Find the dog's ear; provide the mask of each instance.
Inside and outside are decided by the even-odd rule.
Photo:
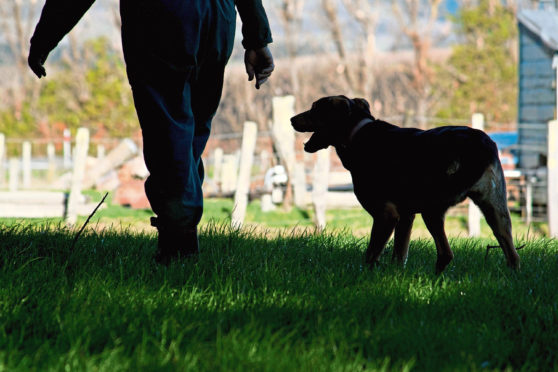
[[[351,112],[351,100],[345,96],[341,95],[329,97],[329,101],[334,109],[334,115],[339,116],[337,120],[350,116]]]
[[[366,99],[360,98],[354,98],[353,101],[357,107],[358,107],[362,109],[366,112],[370,113],[370,106]]]

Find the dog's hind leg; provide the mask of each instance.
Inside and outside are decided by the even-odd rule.
[[[422,216],[427,228],[433,237],[437,251],[436,274],[440,274],[447,266],[450,263],[454,256],[446,236],[444,226],[444,212],[423,212]]]
[[[489,226],[490,226],[503,251],[507,261],[508,266],[514,269],[520,269],[520,260],[513,242],[511,220],[507,204],[505,181],[501,167],[498,162],[493,165],[489,166],[485,172],[469,192],[468,195],[479,207],[483,213]]]
[[[365,255],[365,262],[372,268],[378,261],[380,256],[398,221],[399,216],[394,205],[389,202],[380,213],[373,215],[374,222],[373,223],[369,245]]]
[[[407,261],[409,245],[412,227],[415,216],[414,214],[409,214],[407,215],[401,215],[399,220],[395,228],[394,243],[394,247],[393,251],[392,260],[397,261],[400,265],[405,265],[406,261]]]

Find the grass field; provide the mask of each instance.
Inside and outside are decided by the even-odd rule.
[[[412,240],[407,268],[390,265],[388,246],[379,268],[371,272],[361,264],[367,239],[345,232],[291,234],[288,229],[266,237],[252,230],[231,231],[225,223],[206,223],[201,233],[201,254],[197,260],[182,260],[167,268],[154,264],[155,235],[115,229],[86,230],[72,250],[71,243],[76,231],[54,224],[0,224],[0,370],[107,370],[283,371],[298,370],[350,371],[361,370],[503,370],[558,370],[558,242],[551,239],[530,239],[520,253],[523,268],[519,274],[507,270],[501,250],[491,250],[485,261],[486,239],[451,239],[456,257],[443,276],[434,276],[435,248],[429,239]]]
[[[288,212],[279,207],[276,211],[262,213],[258,199],[248,204],[245,226],[269,233],[279,233],[285,229],[290,230],[295,229],[299,230],[312,229],[314,225],[314,215],[312,209],[303,210],[296,208],[291,208]],[[109,228],[126,229],[137,232],[155,233],[155,229],[149,225],[149,218],[154,214],[149,210],[135,210],[113,204],[110,194],[103,206],[91,219],[89,226],[99,229]],[[326,214],[327,220],[327,229],[333,231],[346,230],[358,237],[369,236],[372,223],[372,218],[361,208],[346,209],[328,210]],[[234,204],[232,199],[206,199],[201,224],[204,225],[216,220],[225,223],[230,220]],[[543,237],[548,235],[548,227],[546,223],[535,222],[528,226],[524,224],[519,216],[512,216],[514,228],[513,233],[515,238],[521,240]],[[448,216],[446,220],[446,230],[449,237],[467,237],[467,219],[463,216]],[[431,238],[419,214],[415,220],[412,238],[416,239]],[[481,219],[481,237],[493,239],[492,233],[485,222]],[[61,223],[63,219],[37,219],[24,221],[35,223]],[[93,201],[98,202],[102,199],[103,194],[95,191],[88,191],[87,194]],[[22,223],[22,219],[0,219],[0,223],[10,225]],[[78,225],[82,225],[86,219],[86,215],[78,219]]]

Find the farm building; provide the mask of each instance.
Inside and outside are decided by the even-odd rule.
[[[519,168],[526,170],[546,167],[547,161],[547,128],[548,122],[556,118],[557,97],[556,84],[558,57],[558,14],[553,6],[545,9],[534,10],[530,9],[523,10],[518,13],[519,39],[519,85],[518,108],[518,125],[519,143],[518,154]]]

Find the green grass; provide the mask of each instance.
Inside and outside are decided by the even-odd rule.
[[[262,213],[259,200],[255,200],[249,203],[246,213],[245,226],[262,230],[275,231],[296,228],[306,229],[314,227],[314,213],[312,208],[302,209],[294,207],[287,211],[279,206],[275,211]],[[150,226],[150,217],[154,215],[150,209],[135,210],[112,203],[112,196],[109,192],[108,197],[99,210],[95,214],[89,224],[99,229],[114,227],[121,229],[152,232],[156,230]],[[331,209],[326,211],[327,229],[332,231],[349,230],[353,235],[361,237],[369,236],[372,223],[370,215],[361,208]],[[204,212],[201,223],[202,226],[216,220],[221,221],[230,221],[234,204],[233,199],[205,199],[204,204]],[[523,240],[548,236],[548,227],[546,223],[535,222],[528,226],[523,223],[520,216],[512,216],[514,237]],[[451,237],[467,237],[467,218],[463,216],[450,216],[446,217],[446,234]],[[27,219],[5,219],[0,219],[0,223],[10,225],[24,223],[62,223],[63,219],[59,218]],[[413,227],[413,239],[431,238],[421,217],[418,214]],[[481,218],[481,237],[493,239],[492,233],[485,221]],[[90,197],[92,202],[100,202],[104,194],[97,191],[89,190],[84,193]],[[78,218],[77,225],[82,226],[88,216],[82,216]]]
[[[249,203],[246,214],[245,226],[267,229],[290,229],[294,227],[309,228],[314,227],[314,213],[311,207],[305,210],[294,207],[287,211],[280,207],[271,212],[262,213],[259,200],[255,200]],[[130,227],[143,229],[148,228],[149,217],[153,215],[150,210],[134,210],[113,204],[109,193],[104,209],[99,210],[93,218],[91,223],[106,226]],[[331,230],[350,230],[355,236],[369,236],[373,218],[361,208],[353,208],[351,209],[331,209],[326,211],[327,228]],[[202,226],[216,220],[223,221],[230,220],[234,204],[233,199],[205,199],[204,204],[204,213],[201,222]],[[528,226],[524,224],[519,216],[512,216],[515,237],[519,239],[529,239],[533,237],[543,237],[548,235],[548,227],[546,223],[535,222]],[[467,219],[463,216],[447,216],[446,221],[446,230],[449,237],[467,237]],[[418,215],[415,221],[413,229],[413,238],[431,238],[421,217]],[[493,238],[492,233],[485,221],[481,219],[481,236],[487,238]],[[95,191],[90,191],[86,193],[95,201],[100,201],[103,194]],[[86,216],[79,218],[78,223],[82,224],[85,220]],[[54,223],[60,220],[49,220]]]
[[[109,229],[99,231],[87,230],[72,251],[70,247],[75,231],[56,225],[0,225],[0,370],[107,370],[281,371],[302,370],[349,371],[362,370],[521,370],[557,370],[558,366],[558,241],[547,239],[529,240],[520,253],[523,268],[519,274],[506,269],[501,251],[492,249],[485,261],[486,239],[451,239],[456,257],[443,276],[434,276],[435,248],[430,240],[412,240],[407,268],[390,264],[389,245],[378,269],[371,271],[363,266],[363,252],[367,240],[345,232],[291,234],[291,230],[281,230],[282,234],[265,237],[251,230],[231,231],[226,224],[205,224],[201,234],[199,259],[179,261],[166,268],[152,262],[156,236]]]

